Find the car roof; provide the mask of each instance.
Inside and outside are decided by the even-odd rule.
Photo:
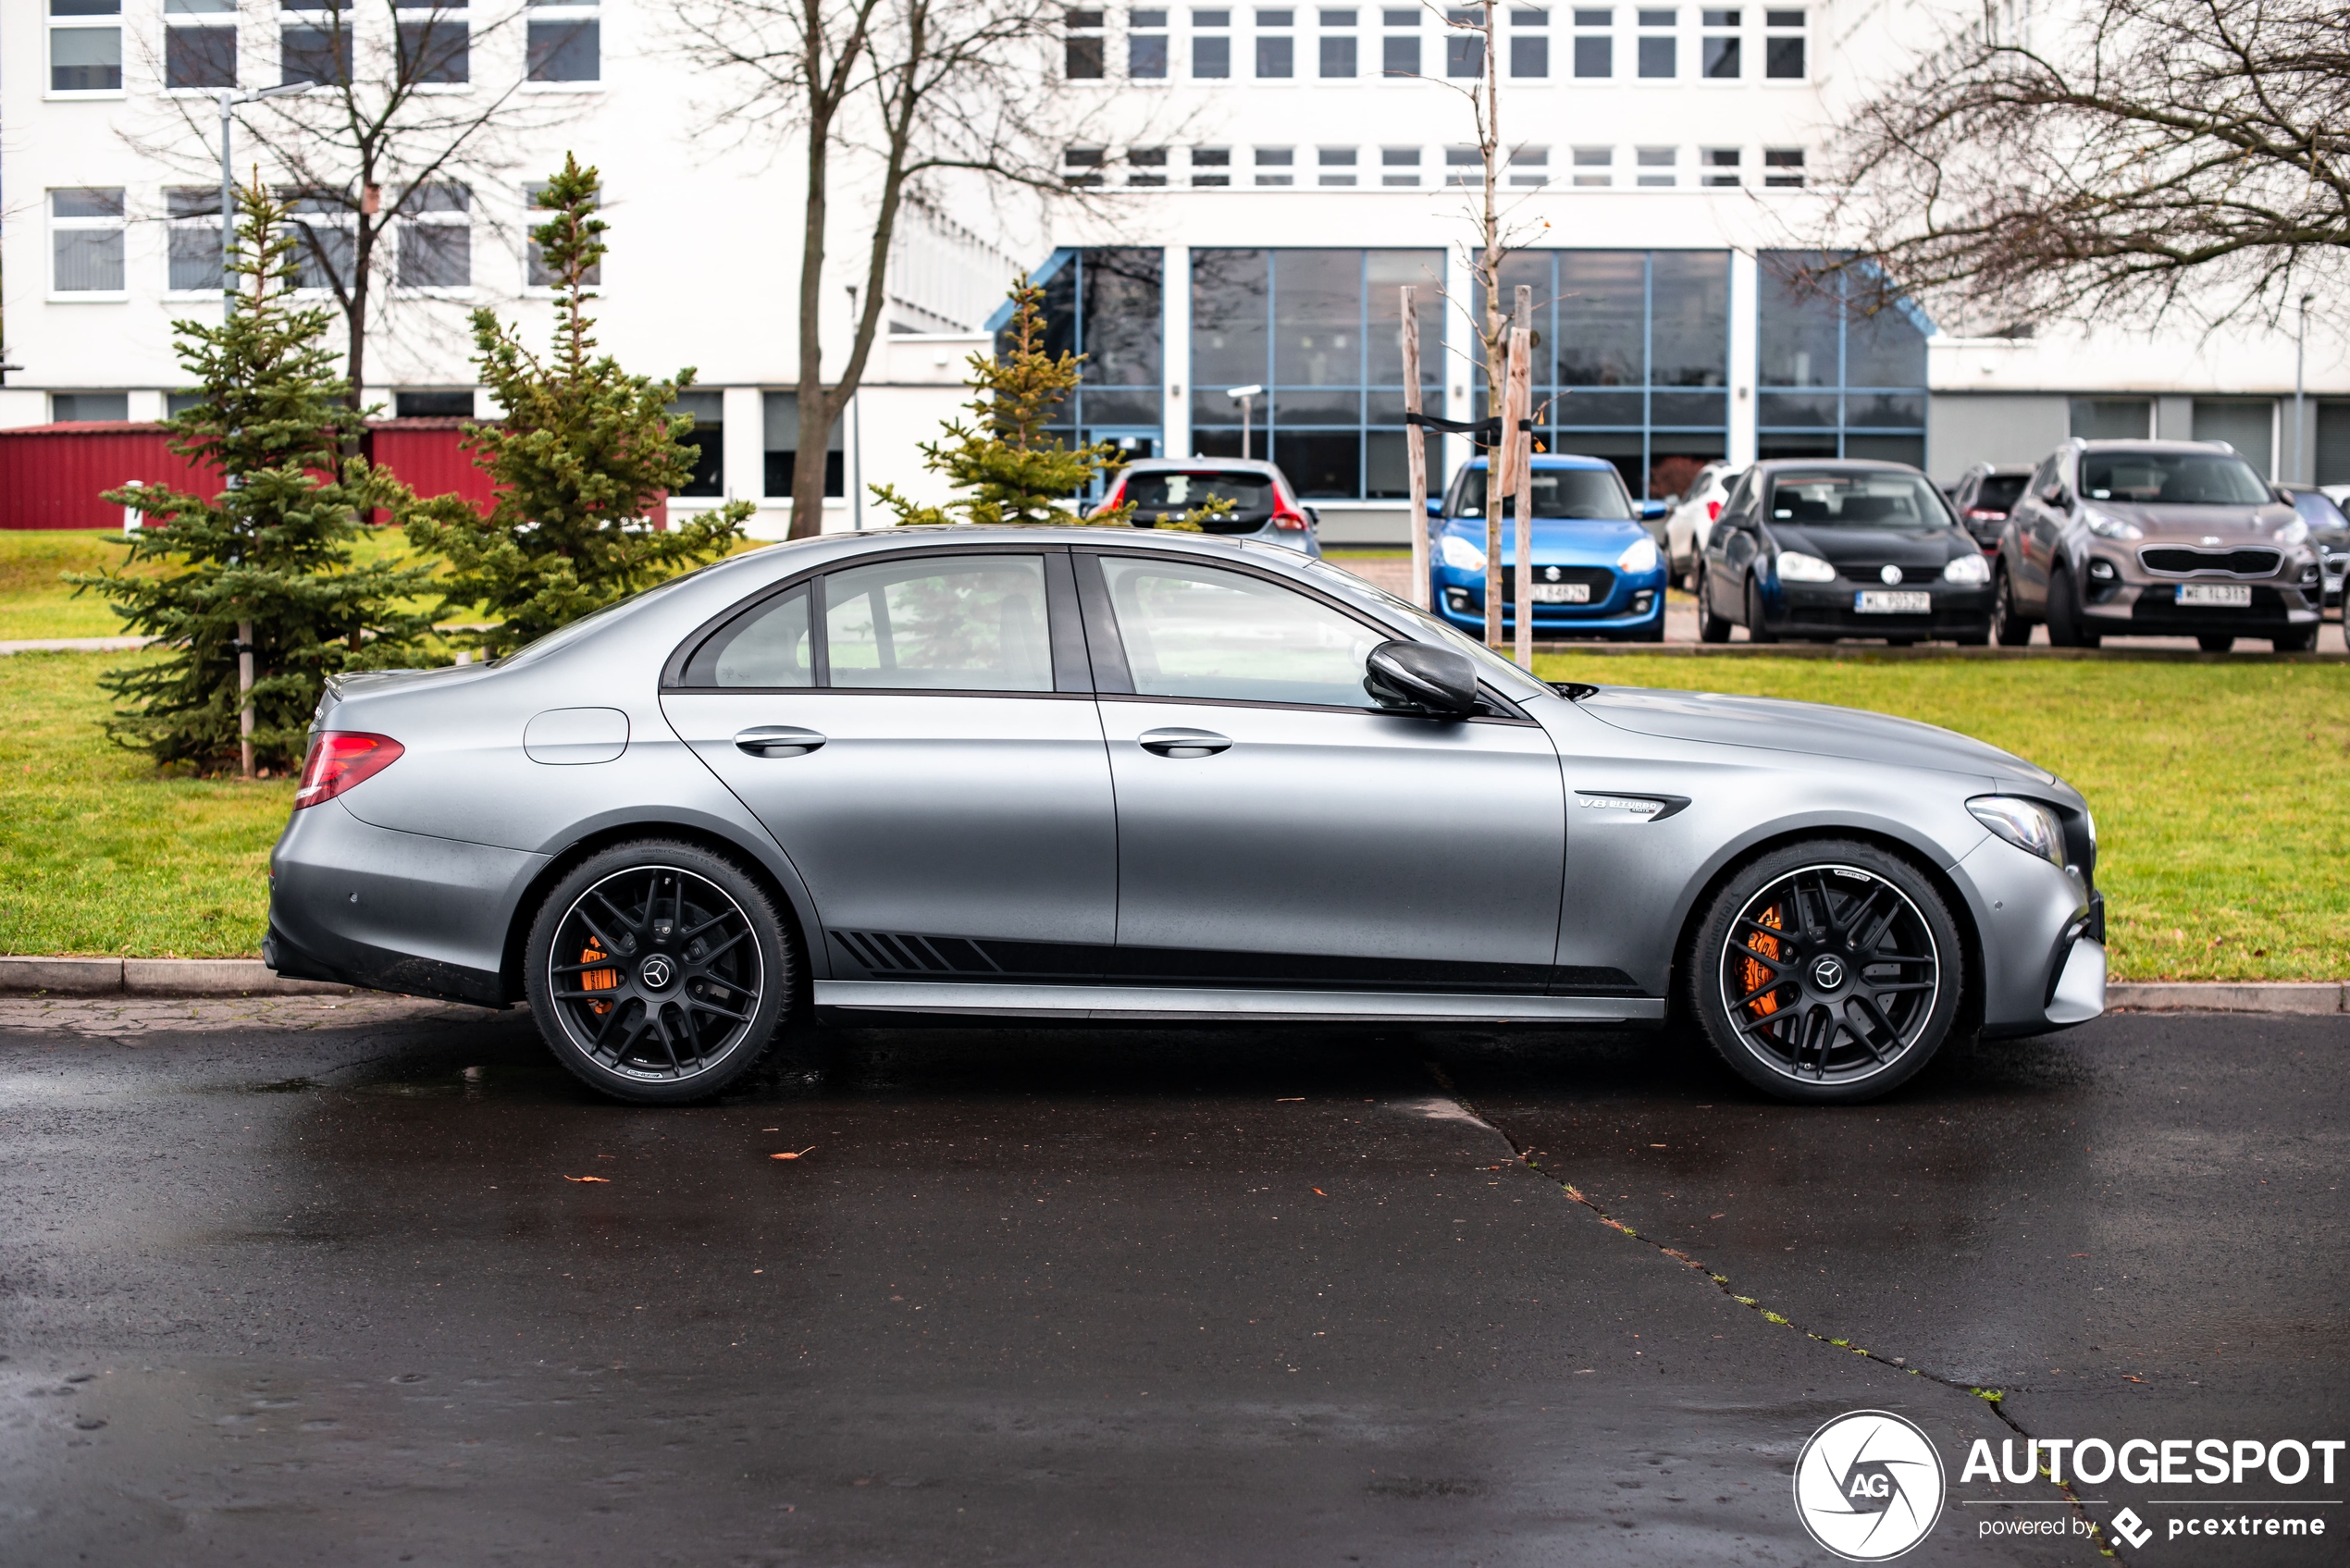
[[[2194,453],[2232,455],[2241,457],[2242,453],[2221,442],[2146,438],[2084,439],[2077,438],[2070,444],[2077,450],[2084,451],[2132,451]]]
[[[1538,469],[1544,468],[1585,470],[1613,470],[1614,465],[1606,459],[1570,453],[1539,453],[1532,456],[1532,466]],[[1463,466],[1472,469],[1485,469],[1489,464],[1489,459],[1479,456],[1470,460]]]
[[[1908,464],[1878,460],[1852,459],[1808,459],[1788,458],[1762,460],[1755,464],[1755,472],[1764,477],[1773,476],[1781,470],[1800,469],[1811,472],[1836,473],[1896,473],[1923,476],[1917,469]]]

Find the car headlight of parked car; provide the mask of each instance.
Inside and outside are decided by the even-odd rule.
[[[1942,573],[1944,580],[1954,584],[1981,585],[1989,582],[1991,575],[1990,567],[1985,558],[1978,551],[1970,551],[1948,562]]]
[[[2278,544],[2287,546],[2298,545],[2306,541],[2310,535],[2307,521],[2297,516],[2276,530],[2274,537]]]
[[[1643,574],[1657,570],[1661,563],[1661,558],[1652,538],[1644,537],[1629,546],[1620,554],[1615,562],[1616,569],[1623,574],[1635,575]]]
[[[2067,864],[2061,826],[2052,810],[2035,802],[2011,796],[1991,796],[1969,799],[1968,809],[1985,826],[2008,842],[2060,868]]]
[[[2141,539],[2144,536],[2142,529],[2134,523],[2090,509],[2084,509],[2084,517],[2091,531],[2101,537],[2125,541]]]
[[[1776,570],[1782,580],[1804,582],[1832,582],[1837,576],[1836,568],[1826,561],[1801,551],[1782,551],[1777,558]]]
[[[1459,536],[1448,534],[1442,539],[1441,549],[1442,562],[1448,568],[1467,572],[1481,572],[1487,567],[1487,557],[1483,550]]]

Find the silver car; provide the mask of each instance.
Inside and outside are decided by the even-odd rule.
[[[1379,1026],[1694,1023],[1748,1081],[1790,1100],[1857,1101],[1903,1082],[1954,1035],[2029,1035],[2097,1016],[2106,975],[2092,823],[2082,796],[2045,771],[1983,744],[1919,723],[1803,703],[1543,683],[1342,569],[1253,539],[1071,529],[909,529],[798,541],[729,559],[587,618],[491,664],[339,677],[322,699],[295,808],[273,856],[268,963],[280,973],[501,1006],[526,999],[555,1056],[588,1085],[631,1102],[682,1103],[721,1090],[808,1019],[1336,1020]]]
[[[1320,557],[1317,510],[1301,501],[1283,470],[1269,461],[1196,456],[1190,459],[1142,459],[1118,469],[1096,512],[1129,504],[1134,507],[1132,521],[1136,527],[1153,528],[1216,500],[1224,502],[1227,509],[1199,525],[1202,531],[1231,537],[1251,537]]]

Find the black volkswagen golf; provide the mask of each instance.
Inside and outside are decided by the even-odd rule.
[[[1925,475],[1903,464],[1858,461],[1780,460],[1761,462],[1747,472],[1725,505],[1701,557],[1697,588],[1700,636],[1704,642],[1726,642],[1733,625],[1745,625],[1754,641],[1881,637],[1898,645],[1939,638],[1974,646],[1989,641],[1993,600],[1989,562]]]

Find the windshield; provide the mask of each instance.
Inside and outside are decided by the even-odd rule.
[[[2293,492],[2293,502],[2298,514],[2311,529],[2321,532],[2338,533],[2350,528],[2350,521],[2332,499],[2319,491],[2303,490]]]
[[[1136,507],[1134,521],[1146,524],[1168,521],[1210,500],[1226,500],[1232,507],[1229,512],[1204,521],[1203,525],[1209,532],[1255,531],[1273,517],[1279,498],[1272,476],[1254,471],[1192,470],[1180,472],[1148,471],[1132,474],[1127,483],[1123,499]]]
[[[1980,510],[2010,511],[2022,495],[2028,479],[2028,475],[1988,475],[1981,482],[1973,504]]]
[[[1834,473],[1790,471],[1775,475],[1768,513],[1771,520],[1803,525],[1896,528],[1942,527],[1950,525],[1950,517],[1938,492],[1923,476],[1897,472]]]
[[[1531,475],[1532,515],[1536,518],[1565,518],[1628,521],[1632,516],[1627,496],[1615,472],[1612,469],[1536,468]],[[1488,472],[1483,469],[1470,469],[1464,477],[1454,514],[1464,516],[1482,516],[1487,503]],[[1503,497],[1503,514],[1514,516],[1514,497]]]
[[[2081,490],[2087,499],[2138,503],[2243,506],[2266,504],[2273,499],[2255,471],[2239,456],[2219,452],[2124,451],[2084,452],[2081,460]]]

